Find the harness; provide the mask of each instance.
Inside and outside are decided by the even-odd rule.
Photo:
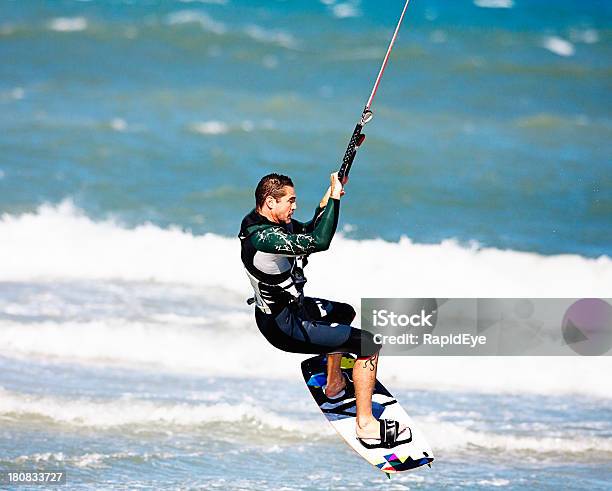
[[[301,309],[304,285],[306,281],[303,270],[307,263],[307,255],[301,256],[283,256],[290,264],[290,269],[275,275],[267,274],[261,271],[252,263],[250,268],[245,264],[245,270],[254,291],[254,296],[246,300],[249,305],[255,304],[263,313],[270,314],[277,313],[285,307]],[[253,234],[262,230],[275,227],[270,224],[255,224],[245,229],[246,234],[240,237],[241,241],[249,240]]]

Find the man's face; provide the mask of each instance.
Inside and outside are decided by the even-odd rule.
[[[276,200],[272,197],[268,197],[267,199],[270,204],[272,217],[275,219],[276,223],[290,223],[293,213],[297,207],[295,189],[290,186],[284,186],[282,190],[286,193],[278,200]]]

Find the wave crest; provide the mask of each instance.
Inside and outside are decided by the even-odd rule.
[[[338,233],[332,244],[332,251],[312,256],[308,270],[310,294],[346,299],[357,304],[362,297],[440,298],[445,297],[535,297],[607,297],[612,280],[612,260],[608,255],[593,259],[575,255],[544,256],[534,253],[464,246],[452,239],[436,244],[418,244],[405,237],[396,243],[379,240],[350,240]],[[250,291],[241,265],[239,239],[212,234],[196,235],[177,227],[163,228],[148,222],[130,229],[115,219],[95,221],[88,217],[68,199],[57,205],[42,205],[33,213],[14,215],[4,213],[0,217],[0,281],[35,281],[40,279],[153,281],[222,288],[240,295],[249,295]],[[343,271],[343,275],[332,275],[331,271]]]

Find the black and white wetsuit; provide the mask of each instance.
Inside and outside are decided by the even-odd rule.
[[[307,255],[328,249],[337,226],[339,213],[339,200],[329,199],[327,206],[316,210],[311,221],[304,223],[293,220],[288,224],[278,224],[270,221],[253,209],[242,221],[239,237],[241,241],[241,258],[254,290],[256,323],[261,332],[272,345],[284,351],[313,354],[323,354],[335,352],[349,352],[361,357],[369,357],[379,351],[381,345],[374,343],[372,334],[349,326],[355,316],[355,310],[348,304],[303,296],[303,287],[306,280],[303,273]]]

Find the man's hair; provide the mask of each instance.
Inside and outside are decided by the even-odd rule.
[[[286,186],[295,187],[290,177],[276,173],[272,173],[262,177],[256,188],[255,192],[256,208],[261,209],[267,196],[272,196],[276,201],[286,194],[282,188]]]

